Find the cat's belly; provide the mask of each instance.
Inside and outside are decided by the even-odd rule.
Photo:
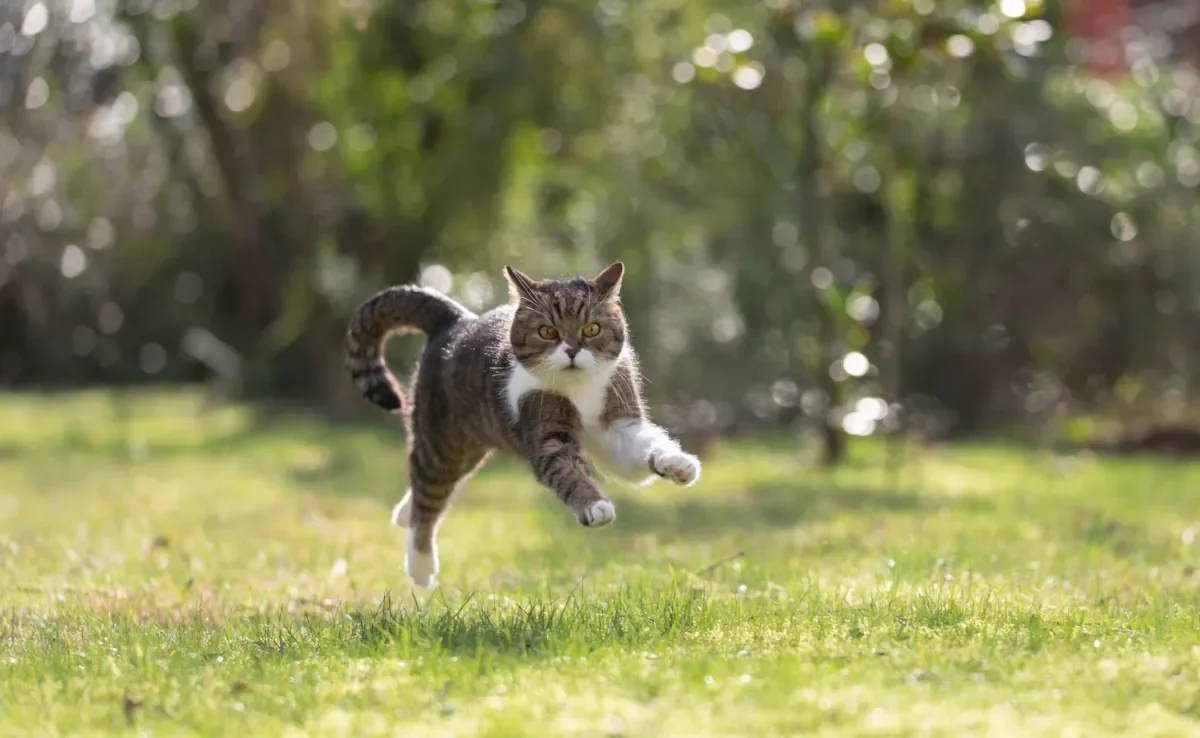
[[[583,450],[585,458],[596,466],[606,476],[631,485],[642,486],[655,480],[644,454],[639,452],[639,434],[643,422],[635,420],[625,420],[620,427],[602,426],[597,415],[595,423],[586,424],[584,429]]]
[[[616,474],[621,463],[621,459],[614,446],[608,432],[599,423],[598,416],[593,423],[585,423],[582,443],[584,456],[590,462],[599,466],[601,470],[609,474]]]

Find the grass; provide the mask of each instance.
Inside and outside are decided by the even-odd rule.
[[[1200,515],[1200,467],[1161,460],[1059,462],[998,447],[939,448],[911,457],[897,476],[886,472],[867,451],[835,473],[806,469],[785,441],[740,442],[715,449],[696,488],[612,489],[618,523],[602,530],[585,530],[517,464],[493,463],[463,492],[441,532],[442,586],[429,595],[411,590],[402,571],[402,534],[386,524],[390,507],[403,492],[403,438],[396,432],[325,426],[302,419],[255,431],[239,408],[208,408],[184,394],[140,395],[127,406],[104,394],[5,397],[0,412],[0,735],[136,733],[180,735],[881,735],[1194,735],[1200,728],[1200,580],[1193,543]]]

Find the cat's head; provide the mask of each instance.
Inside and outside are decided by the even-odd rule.
[[[504,269],[516,307],[510,337],[515,356],[528,371],[545,376],[563,373],[585,375],[589,373],[610,371],[620,358],[626,339],[627,327],[619,301],[619,293],[624,267],[617,261],[592,279],[580,277],[561,280],[534,280],[511,266]]]

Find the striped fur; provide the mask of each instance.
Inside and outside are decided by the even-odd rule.
[[[346,334],[344,343],[346,368],[360,393],[370,401],[391,412],[401,412],[403,405],[401,389],[396,379],[387,367],[383,352],[387,340],[391,335],[415,329],[433,336],[451,327],[464,318],[474,317],[472,313],[456,302],[432,290],[413,286],[395,286],[381,291],[364,302],[355,312]]]
[[[627,329],[618,299],[623,266],[615,264],[593,279],[534,280],[509,267],[505,273],[512,289],[512,302],[477,316],[435,291],[396,286],[369,299],[358,311],[347,335],[347,365],[361,393],[376,404],[393,411],[401,409],[400,387],[383,362],[382,347],[388,335],[405,327],[425,331],[428,341],[413,373],[410,401],[403,414],[409,433],[408,493],[393,511],[393,522],[409,529],[406,569],[416,585],[429,586],[438,572],[436,532],[453,495],[495,450],[523,456],[538,482],[552,490],[584,526],[599,527],[615,520],[615,508],[591,476],[592,457],[619,478],[642,483],[661,477],[686,485],[699,478],[699,462],[646,418],[635,354],[627,342]]]

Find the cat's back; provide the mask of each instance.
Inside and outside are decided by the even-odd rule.
[[[481,362],[490,364],[499,361],[507,365],[512,355],[509,334],[514,308],[509,305],[503,305],[492,309],[470,320],[462,321],[451,330],[444,338],[441,354],[445,360],[452,361],[456,364]]]
[[[504,385],[514,363],[509,336],[513,307],[504,305],[467,320],[463,320],[441,335],[431,338],[420,361],[416,379],[418,403],[439,407],[439,413],[447,420],[453,418],[474,432],[484,432],[493,443],[492,437],[501,431],[497,421],[502,418]]]

